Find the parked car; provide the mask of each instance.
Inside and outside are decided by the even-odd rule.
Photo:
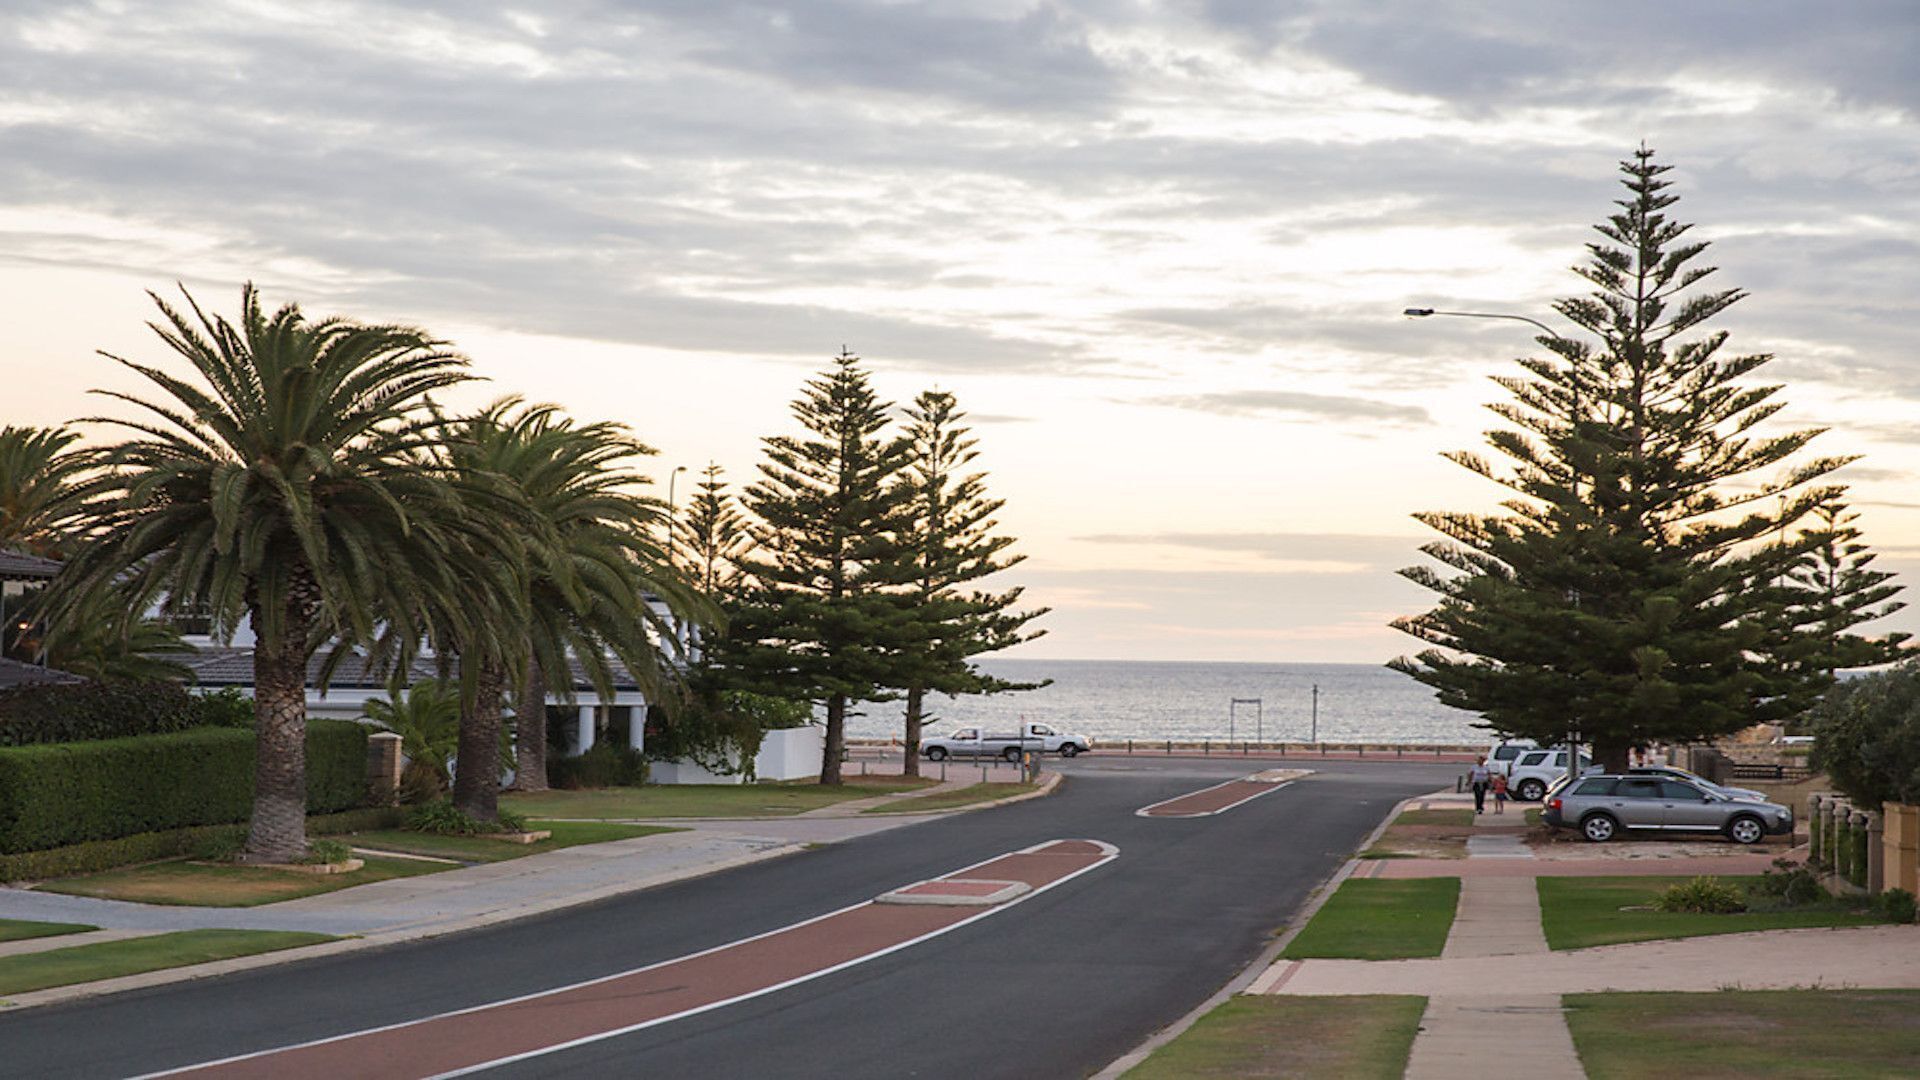
[[[1732,798],[1764,801],[1768,798],[1765,793],[1756,790],[1717,784],[1687,770],[1668,765],[1631,767],[1627,772],[1634,775],[1656,775],[1693,783]]]
[[[1601,774],[1582,778],[1558,788],[1546,802],[1541,821],[1554,828],[1577,828],[1590,842],[1607,842],[1624,830],[1638,829],[1704,833],[1721,832],[1740,844],[1753,844],[1768,835],[1791,834],[1795,825],[1791,808],[1768,802],[1729,798],[1688,781],[1647,775]]]
[[[1082,735],[1058,732],[1045,724],[1026,723],[1018,731],[992,732],[973,727],[958,729],[946,736],[928,739],[923,742],[921,751],[929,760],[940,761],[952,756],[1001,757],[1010,761],[1018,761],[1024,752],[1057,753],[1064,757],[1072,757],[1092,749],[1092,741]]]
[[[1485,755],[1485,763],[1492,774],[1507,774],[1513,761],[1527,751],[1539,748],[1536,741],[1528,739],[1518,739],[1494,742]]]
[[[1508,790],[1515,798],[1526,801],[1539,801],[1559,778],[1569,772],[1569,752],[1565,749],[1551,750],[1537,749],[1524,752],[1511,763],[1508,774]],[[1578,760],[1582,774],[1599,769],[1584,752]]]

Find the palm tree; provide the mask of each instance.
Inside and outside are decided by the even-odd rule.
[[[158,403],[115,392],[102,392],[146,411],[144,420],[106,419],[137,434],[111,448],[110,501],[87,518],[95,538],[67,566],[67,599],[54,605],[55,632],[89,591],[122,582],[140,597],[165,595],[169,611],[192,607],[210,613],[216,635],[230,634],[244,615],[254,630],[256,769],[254,805],[243,858],[270,863],[294,859],[305,853],[305,696],[309,661],[324,641],[371,641],[376,617],[417,610],[413,597],[447,589],[447,562],[429,511],[445,499],[443,484],[411,467],[410,458],[433,434],[426,395],[465,380],[465,360],[418,329],[331,319],[309,322],[292,303],[269,315],[248,283],[237,322],[207,314],[186,294],[191,320],[151,293],[163,317],[149,325],[190,368],[187,379],[106,353],[162,390]]]
[[[409,759],[409,767],[430,770],[443,791],[451,778],[449,764],[456,751],[460,717],[460,695],[457,687],[439,679],[424,679],[405,690],[393,690],[387,699],[372,699],[366,702],[365,709],[368,718],[402,737],[402,753]]]
[[[550,681],[571,692],[575,663],[602,694],[610,696],[616,658],[650,698],[660,699],[673,681],[663,651],[674,638],[671,625],[648,606],[648,595],[663,597],[676,619],[709,622],[712,612],[673,574],[653,539],[663,507],[632,490],[646,479],[626,469],[627,460],[653,452],[613,423],[577,425],[552,405],[527,405],[507,397],[473,417],[452,423],[441,449],[447,474],[477,517],[485,539],[509,534],[516,542],[512,582],[500,579],[510,560],[475,543],[472,581],[487,591],[466,612],[485,611],[509,622],[487,629],[480,641],[457,641],[463,671],[475,667],[474,693],[463,732],[454,801],[463,811],[486,820],[497,816],[494,783],[499,768],[484,757],[499,721],[492,689],[509,673],[518,679],[515,790],[545,790],[545,701]],[[512,607],[501,602],[509,593],[523,600]],[[516,521],[512,531],[499,528],[505,518]]]
[[[192,678],[192,670],[167,656],[189,654],[195,651],[169,622],[145,616],[145,606],[123,588],[93,589],[76,599],[59,631],[44,638],[46,666],[91,679],[106,681],[186,681]],[[59,597],[64,579],[56,579],[36,601],[33,609],[52,606]]]
[[[16,550],[42,556],[56,556],[69,536],[69,529],[83,512],[89,492],[88,475],[100,463],[97,451],[72,449],[80,435],[62,428],[5,427],[0,427],[0,550]]]

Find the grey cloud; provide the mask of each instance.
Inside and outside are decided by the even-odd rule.
[[[1101,534],[1072,537],[1075,541],[1101,545],[1166,546],[1257,555],[1268,559],[1289,561],[1359,563],[1390,569],[1417,559],[1421,538],[1331,533],[1300,533],[1168,532],[1133,534]]]
[[[1407,425],[1427,424],[1432,420],[1424,408],[1354,397],[1273,390],[1243,390],[1189,395],[1173,395],[1141,399],[1139,403],[1193,410],[1234,417],[1263,417],[1280,416],[1303,420],[1368,420]]]

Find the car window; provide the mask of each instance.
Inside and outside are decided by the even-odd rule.
[[[1558,768],[1563,768],[1567,765],[1568,759],[1567,753],[1563,752],[1559,752],[1554,755],[1554,766]]]
[[[1546,759],[1546,752],[1531,752],[1521,759],[1519,763],[1520,767],[1527,767],[1537,765]]]
[[[1581,782],[1574,790],[1573,794],[1583,796],[1597,796],[1611,793],[1615,782],[1610,779],[1590,779]]]
[[[1054,734],[1053,730],[1043,725],[1033,725],[1031,729],[1034,735],[1049,736]]]
[[[1618,782],[1613,794],[1620,797],[1650,799],[1662,797],[1661,781],[1650,779],[1623,779]]]
[[[1520,752],[1520,748],[1512,746],[1500,746],[1495,750],[1493,755],[1496,760],[1506,761],[1515,758]]]
[[[950,737],[954,739],[974,739],[978,737],[977,729],[969,729],[957,729]]]
[[[1691,785],[1677,780],[1662,780],[1661,785],[1662,797],[1671,800],[1703,801],[1703,792]]]

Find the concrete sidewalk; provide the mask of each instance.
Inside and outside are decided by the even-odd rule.
[[[1248,992],[1310,995],[1417,994],[1430,1000],[1405,1075],[1420,1080],[1465,1080],[1486,1075],[1489,1048],[1497,1047],[1502,1061],[1525,1061],[1529,1076],[1584,1077],[1564,1020],[1561,995],[1584,992],[1820,988],[1920,988],[1920,925],[1787,930],[1697,937],[1555,952],[1546,947],[1534,878],[1542,876],[1753,874],[1766,869],[1782,849],[1774,845],[1759,853],[1723,846],[1626,840],[1597,853],[1588,847],[1559,850],[1528,847],[1512,824],[1514,807],[1506,815],[1478,814],[1467,858],[1358,861],[1351,866],[1355,877],[1460,877],[1462,889],[1456,918],[1440,958],[1378,961],[1328,960],[1280,961],[1254,981]],[[1409,808],[1471,807],[1471,798],[1444,792],[1406,803]]]

